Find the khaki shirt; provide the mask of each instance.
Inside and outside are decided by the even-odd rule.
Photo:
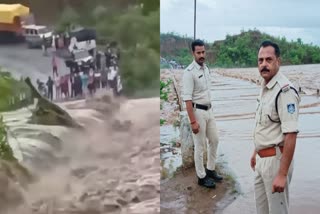
[[[284,139],[284,134],[287,133],[298,132],[298,123],[299,107],[300,99],[293,89],[289,89],[288,85],[293,87],[292,83],[279,71],[271,80],[266,86],[263,82],[262,87],[258,100],[255,119],[254,140],[255,146],[257,151],[265,148],[272,147],[278,145],[283,145]],[[275,101],[278,92],[283,89],[283,91],[278,98],[278,113],[276,112]],[[270,118],[275,121],[281,121],[280,123],[272,122]]]
[[[201,67],[197,62],[193,61],[185,70],[183,75],[182,92],[182,99],[185,101],[192,100],[194,103],[206,105],[211,104],[211,97],[210,93],[211,79],[210,73],[208,68],[205,64]]]

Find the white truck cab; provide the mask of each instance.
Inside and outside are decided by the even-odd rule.
[[[72,55],[73,53],[74,59],[74,63],[75,61],[78,65],[79,66],[88,66],[92,64],[93,64],[94,59],[93,58],[89,53],[88,51],[84,49],[79,49],[81,50],[73,50]]]
[[[41,25],[37,25],[31,24],[33,25],[24,25],[22,26],[23,30],[23,34],[27,43],[29,48],[41,47],[44,41],[47,46],[51,46],[52,42],[52,31],[51,31],[45,26]]]

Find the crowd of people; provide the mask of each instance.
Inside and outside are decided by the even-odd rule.
[[[59,76],[59,73],[54,73],[52,79],[50,75],[46,83],[47,89],[47,96],[50,100],[54,99],[53,95],[53,91],[55,91],[55,100],[58,100],[72,98],[82,98],[88,95],[92,95],[95,93],[96,89],[100,84],[100,79],[96,78],[92,69],[91,68],[89,74],[85,72],[73,73]]]
[[[88,96],[92,96],[96,93],[97,89],[102,89],[117,88],[117,79],[118,67],[116,57],[106,57],[106,66],[103,68],[101,65],[101,60],[96,60],[96,65],[89,68],[73,67],[70,68],[70,73],[63,75],[59,75],[58,63],[57,62],[58,58],[53,54],[52,61],[52,75],[48,76],[46,83],[44,83],[37,79],[38,88],[39,92],[44,96],[51,100],[61,101],[62,100],[66,100],[70,98],[79,99],[84,98]]]
[[[52,75],[48,76],[46,83],[39,80],[37,81],[39,93],[51,100],[59,100],[71,98],[82,98],[91,95],[91,96],[100,88],[109,88],[113,89],[114,94],[119,95],[119,87],[122,89],[121,82],[118,72],[118,65],[120,57],[120,52],[116,42],[109,43],[104,51],[97,51],[95,43],[96,35],[95,31],[91,29],[79,28],[69,33],[67,32],[53,35],[51,43],[44,39],[42,46],[45,57],[48,56],[47,48],[52,48]],[[66,65],[71,71],[67,73],[58,66],[62,64],[57,63],[57,60],[63,60]],[[86,51],[89,53],[82,53]]]

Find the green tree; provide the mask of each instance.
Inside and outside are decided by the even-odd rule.
[[[295,41],[289,41],[284,37],[274,37],[255,29],[246,31],[242,30],[239,35],[227,35],[224,41],[217,41],[212,44],[208,43],[206,44],[207,48],[207,64],[219,67],[249,67],[257,65],[257,54],[259,46],[263,40],[270,40],[275,42],[280,46],[282,62],[284,65],[293,64],[297,64],[320,63],[320,47],[310,44],[304,44],[300,37]],[[161,34],[160,38],[161,44],[161,56],[163,57],[172,59],[182,63],[187,63],[188,60],[182,60],[191,55],[183,51],[189,48],[188,46],[192,40],[191,38],[186,38],[172,33],[167,34]],[[209,53],[213,53],[210,58]]]

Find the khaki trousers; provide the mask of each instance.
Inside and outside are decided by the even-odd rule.
[[[254,188],[255,190],[255,194],[256,206],[257,214],[288,214],[289,208],[289,185],[292,177],[293,167],[293,160],[292,160],[288,173],[286,186],[284,192],[280,193],[276,192],[272,194],[272,187],[273,181],[277,175],[280,167],[280,160],[282,156],[279,147],[276,147],[277,152],[276,156],[270,157],[260,158],[258,154],[256,157],[255,178]]]
[[[218,138],[217,129],[213,112],[213,108],[206,111],[200,109],[194,108],[194,112],[196,119],[200,126],[200,130],[197,134],[193,134],[194,144],[195,148],[194,149],[194,156],[196,173],[199,178],[205,178],[206,174],[203,161],[203,154],[206,142],[207,144],[207,169],[211,170],[215,170],[216,159],[216,155],[218,144]]]

